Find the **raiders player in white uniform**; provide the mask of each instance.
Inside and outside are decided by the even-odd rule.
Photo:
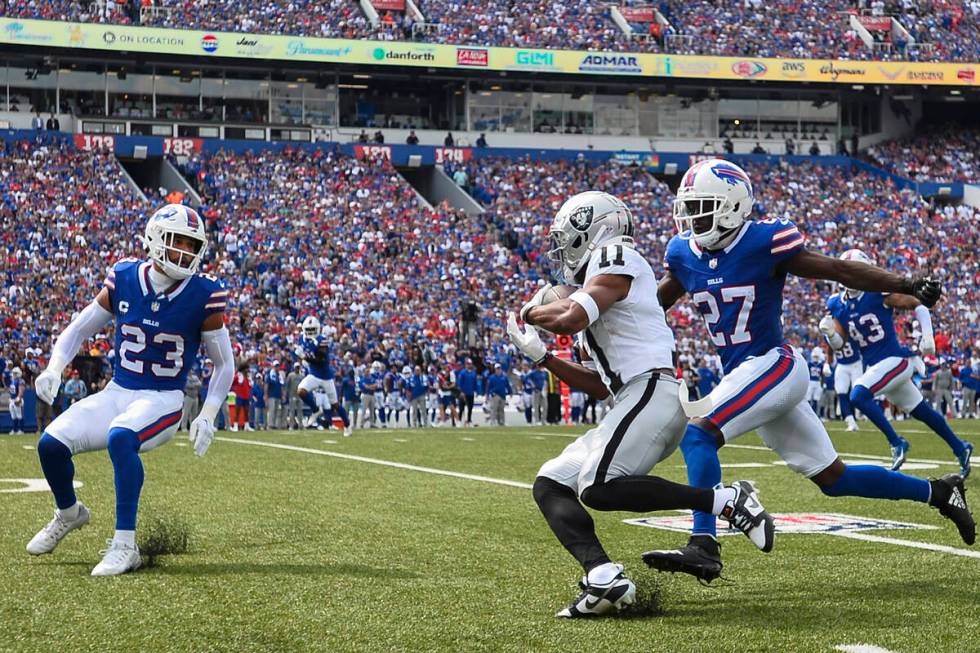
[[[620,610],[634,601],[635,587],[618,564],[611,562],[596,535],[593,521],[584,506],[599,510],[624,510],[644,513],[656,510],[689,509],[705,510],[729,520],[763,550],[772,549],[774,522],[758,502],[752,484],[742,481],[714,489],[699,489],[646,475],[655,464],[675,451],[687,425],[673,370],[674,339],[657,298],[657,280],[647,261],[633,249],[633,215],[622,201],[606,193],[591,191],[574,196],[561,207],[550,229],[550,257],[560,266],[559,276],[581,288],[567,298],[544,304],[549,286],[544,287],[519,311],[524,323],[558,334],[582,334],[585,365],[555,358],[547,351],[534,328],[521,329],[513,312],[508,315],[508,333],[516,345],[536,364],[544,366],[568,384],[599,399],[615,395],[615,405],[600,423],[542,466],[533,486],[533,497],[558,539],[583,567],[582,593],[555,616],[570,618],[595,616]]]

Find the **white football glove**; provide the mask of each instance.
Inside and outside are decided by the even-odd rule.
[[[215,434],[215,430],[210,419],[206,416],[200,415],[192,421],[189,431],[189,440],[193,443],[195,454],[199,457],[204,456],[211,444]]]
[[[835,319],[829,315],[825,315],[820,321],[818,327],[822,334],[829,338],[835,333],[837,333],[835,325]]]
[[[519,316],[522,321],[526,321],[525,316],[530,309],[536,306],[542,305],[544,294],[553,288],[551,284],[546,284],[538,289],[538,290],[526,304],[520,309]]]
[[[922,354],[928,356],[935,355],[936,351],[935,339],[931,336],[922,336],[919,343],[919,347]]]
[[[507,333],[516,347],[535,364],[540,363],[545,357],[547,350],[535,328],[528,328],[523,331],[518,325],[515,314],[509,311],[507,322]]]
[[[38,398],[52,406],[61,384],[61,374],[53,370],[47,368],[39,374],[35,381],[35,390]]]
[[[818,328],[826,338],[828,342],[834,350],[840,349],[844,344],[844,340],[836,328],[836,322],[835,318],[829,315],[825,315],[818,324]]]

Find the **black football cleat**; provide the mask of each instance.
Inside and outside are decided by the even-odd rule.
[[[938,479],[930,479],[931,492],[930,505],[938,509],[941,514],[955,524],[964,542],[969,545],[974,545],[976,537],[976,524],[966,502],[963,478],[957,474],[949,474]]]
[[[709,536],[692,536],[685,547],[675,550],[654,550],[642,554],[643,561],[650,567],[659,571],[675,573],[676,572],[687,573],[706,583],[713,581],[721,576],[722,565],[719,543]]]

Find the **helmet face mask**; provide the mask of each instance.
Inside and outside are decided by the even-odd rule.
[[[177,280],[186,279],[197,272],[208,248],[207,238],[203,223],[196,211],[183,205],[171,204],[163,207],[155,212],[148,221],[142,241],[149,257],[168,277]]]
[[[684,175],[673,204],[673,216],[680,234],[690,231],[690,237],[703,247],[712,248],[741,226],[751,212],[753,204],[753,194],[749,177],[741,168],[727,161],[716,159],[711,159],[694,164]]]
[[[301,326],[303,336],[307,338],[315,338],[319,336],[321,332],[321,326],[319,320],[314,316],[310,315],[305,318]]]

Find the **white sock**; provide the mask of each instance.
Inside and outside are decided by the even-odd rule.
[[[64,509],[58,509],[59,516],[67,521],[72,521],[78,518],[80,509],[80,505],[77,501],[73,505],[68,508]]]
[[[114,542],[124,544],[131,547],[135,547],[135,530],[116,530],[113,538]]]
[[[731,487],[721,487],[719,486],[714,489],[714,496],[712,510],[712,514],[719,515],[727,503],[735,500],[737,493],[735,489]]]
[[[594,568],[588,572],[587,576],[589,584],[603,585],[612,581],[622,570],[621,566],[611,563],[605,563]]]

